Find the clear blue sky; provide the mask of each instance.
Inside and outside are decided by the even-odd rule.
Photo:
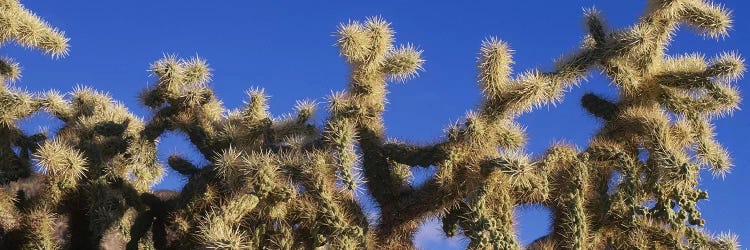
[[[417,79],[391,86],[385,119],[389,136],[416,142],[430,142],[441,136],[449,122],[458,120],[478,103],[479,93],[475,79],[475,60],[481,41],[488,36],[496,36],[508,42],[515,51],[516,72],[534,67],[549,68],[552,60],[576,47],[583,35],[582,9],[595,5],[602,10],[612,26],[621,27],[632,24],[643,11],[646,1],[556,1],[536,0],[514,1],[374,1],[206,1],[181,0],[139,1],[22,1],[25,5],[54,25],[64,30],[71,39],[70,56],[55,61],[38,53],[10,46],[3,48],[3,54],[16,58],[25,69],[19,85],[33,92],[54,88],[68,92],[78,83],[109,92],[141,117],[148,117],[149,112],[137,103],[137,93],[153,81],[146,72],[149,64],[167,53],[189,56],[199,55],[207,59],[216,73],[212,85],[227,107],[238,108],[245,98],[243,91],[253,86],[264,87],[271,96],[271,112],[280,114],[291,111],[296,99],[313,98],[320,101],[333,90],[343,90],[347,77],[347,67],[333,45],[336,25],[349,19],[360,20],[373,15],[381,15],[393,24],[398,42],[415,44],[424,50],[425,70]],[[750,111],[741,110],[716,122],[719,140],[732,152],[736,167],[723,181],[704,173],[702,187],[709,191],[710,199],[699,204],[710,232],[731,231],[739,235],[741,244],[750,245],[750,215],[746,212],[750,204],[747,193],[750,179]],[[554,108],[545,108],[521,117],[520,122],[527,127],[529,153],[540,153],[555,140],[565,140],[583,147],[600,124],[581,110],[579,100],[583,93],[591,91],[615,98],[616,94],[607,80],[595,73],[592,78],[567,94],[563,103]],[[678,32],[670,54],[699,51],[709,56],[732,50],[750,57],[750,2],[742,0],[721,1],[734,12],[735,27],[728,38],[718,41],[704,39],[685,29]],[[520,208],[518,230],[524,244],[546,233],[549,225],[547,211],[539,208]],[[459,249],[465,242],[443,238],[436,223],[428,223],[417,236],[420,246],[426,249]],[[183,136],[172,134],[164,138],[160,150],[162,159],[175,150],[193,152]],[[171,173],[157,188],[179,189],[181,181],[177,174]],[[36,130],[40,124],[50,122],[44,116],[25,123],[26,130]],[[745,80],[740,80],[740,90],[746,93]],[[53,131],[59,123],[47,126]]]

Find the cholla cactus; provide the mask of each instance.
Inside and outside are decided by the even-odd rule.
[[[66,98],[56,92],[32,94],[10,87],[9,83],[19,77],[19,66],[8,59],[3,59],[0,90],[0,107],[2,115],[0,122],[0,184],[5,185],[1,192],[2,216],[0,245],[8,249],[23,248],[30,249],[85,248],[102,244],[104,240],[126,242],[130,240],[130,229],[136,215],[149,211],[147,206],[140,199],[152,184],[159,180],[162,170],[156,159],[154,142],[142,138],[144,123],[106,95],[80,86]],[[39,49],[53,56],[64,56],[67,52],[67,40],[62,33],[51,27],[14,0],[1,0],[0,5],[1,37],[4,42],[13,41],[20,45]],[[51,139],[45,134],[26,135],[16,126],[16,122],[33,114],[43,109],[65,124]],[[40,173],[33,172],[34,164],[40,168]]]
[[[337,32],[337,47],[352,69],[348,89],[329,96],[328,117],[321,127],[312,122],[317,102],[299,101],[295,113],[278,117],[269,115],[265,91],[252,87],[242,109],[227,111],[208,87],[212,72],[204,59],[167,56],[150,66],[156,83],[141,93],[142,103],[153,110],[153,116],[144,122],[104,94],[81,86],[66,96],[52,92],[34,95],[8,86],[20,76],[18,65],[8,58],[0,59],[0,186],[0,246],[6,248],[47,249],[69,248],[154,249],[413,249],[412,237],[419,224],[430,217],[441,217],[446,236],[455,236],[459,229],[470,241],[470,249],[521,249],[515,235],[513,207],[524,204],[544,205],[553,211],[553,232],[529,245],[529,249],[737,249],[736,239],[730,235],[711,236],[700,229],[704,222],[695,204],[708,194],[696,188],[701,167],[721,176],[732,166],[727,152],[714,140],[710,119],[737,109],[739,94],[730,84],[744,73],[744,61],[732,52],[707,60],[701,55],[667,56],[664,51],[678,25],[687,24],[709,38],[724,37],[732,24],[727,9],[701,0],[650,0],[646,14],[632,27],[611,31],[594,8],[584,14],[589,31],[579,49],[558,61],[551,72],[532,70],[512,76],[512,51],[507,43],[491,37],[481,44],[478,79],[484,99],[477,110],[468,113],[463,122],[448,127],[445,138],[431,145],[410,145],[386,137],[382,116],[389,82],[409,80],[422,69],[421,51],[411,44],[397,45],[388,22],[378,17],[340,25]],[[535,159],[523,153],[524,131],[513,119],[535,108],[560,101],[566,91],[593,70],[601,70],[619,87],[620,98],[613,102],[588,93],[581,101],[584,108],[603,121],[603,127],[584,150],[559,142]],[[56,56],[67,54],[66,38],[13,0],[0,0],[0,38]],[[162,192],[149,190],[163,171],[155,156],[158,139],[166,130],[184,133],[210,163],[200,167],[178,155],[170,156],[166,164],[189,180],[181,192]],[[25,135],[16,122],[43,109],[66,124],[50,140],[46,134]],[[381,211],[378,219],[369,218],[354,196],[358,189],[370,192]],[[420,186],[409,186],[411,168],[437,166],[437,173]]]

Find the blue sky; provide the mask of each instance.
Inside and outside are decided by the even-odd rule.
[[[442,130],[452,121],[458,120],[479,102],[475,61],[481,41],[488,36],[495,36],[509,43],[515,51],[516,72],[535,67],[549,70],[552,60],[576,47],[583,35],[582,20],[583,8],[597,6],[613,27],[631,25],[643,11],[646,1],[551,1],[537,0],[515,1],[324,1],[204,1],[182,0],[140,1],[22,1],[26,6],[65,32],[71,39],[71,54],[64,59],[53,60],[38,53],[11,46],[4,47],[2,53],[13,57],[23,65],[23,79],[17,84],[31,91],[41,91],[53,88],[69,92],[77,83],[108,92],[143,117],[148,117],[148,111],[137,103],[137,93],[154,81],[147,74],[148,65],[168,52],[187,57],[197,55],[206,58],[214,70],[213,88],[228,108],[238,108],[245,98],[243,91],[253,86],[263,87],[271,96],[271,111],[278,115],[291,111],[296,100],[312,98],[320,101],[333,90],[342,90],[346,84],[347,67],[333,45],[335,39],[332,35],[338,23],[378,15],[393,23],[398,43],[412,43],[424,50],[425,70],[419,77],[404,84],[392,84],[385,119],[389,136],[420,143],[431,142],[443,135]],[[749,206],[746,183],[750,178],[750,112],[741,109],[731,117],[719,119],[716,123],[719,140],[733,153],[735,170],[723,180],[704,173],[702,187],[709,191],[710,199],[699,204],[710,232],[730,231],[739,235],[741,244],[750,245],[750,217],[745,208]],[[579,100],[583,93],[590,91],[614,98],[617,94],[607,80],[594,72],[591,78],[566,95],[564,102],[552,108],[543,108],[520,118],[530,138],[527,147],[528,152],[539,154],[554,141],[564,140],[583,147],[600,124],[580,109]],[[739,0],[721,1],[734,12],[735,27],[728,38],[718,41],[704,39],[685,28],[678,33],[669,53],[676,54],[697,51],[712,56],[724,51],[737,51],[746,57],[750,55],[750,2]],[[548,212],[540,208],[519,208],[517,228],[522,242],[527,243],[548,232]],[[430,222],[417,235],[418,244],[425,249],[460,249],[466,242],[443,237],[437,224]],[[172,152],[194,152],[183,136],[172,134],[163,137],[159,155],[163,158]],[[25,124],[26,130],[35,130],[44,122],[53,131],[59,124],[38,116]],[[173,172],[157,188],[180,188],[180,178]],[[742,79],[738,84],[743,92],[747,92]]]

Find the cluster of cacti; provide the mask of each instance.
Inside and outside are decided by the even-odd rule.
[[[514,207],[525,204],[538,204],[552,210],[552,232],[530,244],[529,249],[737,249],[733,235],[712,236],[699,228],[705,224],[695,204],[708,196],[696,187],[701,167],[723,176],[732,164],[725,150],[713,139],[711,118],[736,110],[740,98],[731,84],[745,72],[742,58],[729,52],[706,61],[703,55],[666,56],[665,51],[677,26],[685,23],[707,37],[724,37],[732,22],[724,7],[699,0],[651,0],[643,17],[632,27],[611,31],[595,9],[584,13],[588,31],[579,49],[556,62],[552,72],[533,70],[511,77],[512,51],[505,42],[490,37],[480,47],[478,77],[484,99],[476,111],[468,112],[463,122],[448,127],[445,137],[432,145],[413,145],[386,138],[382,117],[389,81],[403,81],[415,76],[422,67],[421,51],[410,45],[396,46],[390,25],[379,17],[340,25],[337,45],[351,70],[348,89],[329,96],[327,120],[318,127],[312,119],[317,103],[303,100],[296,107],[296,114],[273,117],[268,113],[267,98],[262,89],[250,89],[244,107],[227,111],[208,86],[212,73],[204,59],[168,56],[150,66],[156,83],[141,93],[142,103],[153,111],[153,117],[143,121],[104,93],[80,87],[65,96],[55,92],[32,94],[9,85],[20,78],[20,67],[9,58],[0,58],[0,248],[7,249],[122,249],[315,249],[412,249],[414,233],[427,218],[440,217],[447,237],[462,231],[472,249],[521,249],[514,228]],[[560,142],[534,160],[522,152],[525,131],[513,119],[537,107],[557,102],[592,70],[602,70],[620,91],[618,101],[609,101],[589,93],[580,100],[586,110],[603,121],[603,126],[584,150]],[[60,56],[67,54],[67,38],[13,0],[0,0],[0,39]],[[156,156],[157,143],[166,130],[183,132],[210,163],[200,167],[178,155],[170,156],[166,164],[188,180],[181,192],[151,191],[164,170]],[[43,133],[28,135],[17,126],[19,121],[43,110],[65,124],[51,137]],[[411,168],[435,166],[437,172],[422,185],[410,186]],[[378,219],[369,217],[354,194],[369,191],[380,211]]]

